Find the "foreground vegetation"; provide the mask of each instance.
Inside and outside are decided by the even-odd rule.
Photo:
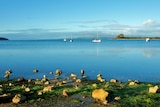
[[[106,106],[125,107],[123,106],[134,107],[153,107],[160,106],[160,92],[158,89],[157,93],[150,93],[148,92],[149,88],[156,85],[160,86],[160,83],[140,83],[133,85],[129,86],[129,82],[118,82],[114,83],[110,82],[100,82],[97,80],[89,80],[85,78],[81,79],[81,82],[76,82],[76,80],[72,79],[63,79],[59,78],[58,80],[57,78],[55,79],[48,80],[49,84],[46,84],[45,81],[39,80],[32,80],[28,82],[28,80],[18,81],[14,80],[10,81],[11,80],[5,81],[0,81],[1,88],[0,89],[0,106],[3,105],[11,104],[11,106],[15,105],[12,102],[12,98],[17,94],[21,94],[24,96],[26,96],[26,100],[23,101],[17,104],[16,105],[17,106],[52,106],[58,106],[62,105],[67,106],[85,106],[89,105],[94,106],[92,105],[99,106],[104,106],[103,104],[99,105],[92,97],[92,93],[95,89],[99,89],[102,88],[108,92],[109,92],[109,96],[107,97],[108,103]],[[37,94],[41,91],[43,91],[44,87],[48,86],[48,85],[52,86],[52,90],[45,92],[42,93],[44,94]],[[63,93],[64,90],[67,90],[67,96],[64,96]],[[26,87],[30,87],[30,91],[27,92],[25,91]]]

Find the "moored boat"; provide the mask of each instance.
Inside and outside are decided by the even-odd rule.
[[[150,40],[150,38],[146,38],[146,42],[149,42]]]
[[[97,38],[92,40],[92,42],[99,43],[97,42],[101,42],[101,39],[98,38],[98,34],[97,33]]]

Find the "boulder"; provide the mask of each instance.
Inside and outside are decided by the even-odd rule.
[[[132,86],[137,84],[134,82],[129,82],[129,86]]]
[[[25,92],[30,92],[30,88],[28,86],[26,89],[25,87]]]
[[[159,88],[157,84],[156,86],[152,87],[149,88],[149,93],[156,93]]]
[[[119,82],[115,79],[111,79],[110,82],[112,83],[116,83]]]
[[[140,83],[139,80],[135,80],[134,83],[139,84]]]
[[[105,82],[105,79],[103,79],[101,74],[98,74],[97,76],[97,80],[101,82]]]
[[[5,74],[11,74],[12,72],[12,70],[8,69],[10,70],[6,70]]]
[[[41,90],[39,91],[38,92],[38,96],[39,96],[43,95],[43,91]]]
[[[73,79],[77,79],[77,75],[76,74],[72,74],[69,76]]]
[[[17,79],[18,82],[22,82],[26,80],[22,77],[21,77]]]
[[[16,104],[22,102],[26,100],[26,97],[20,94],[17,94],[13,97],[12,102]]]
[[[76,82],[77,83],[81,83],[81,79],[77,79]]]
[[[102,82],[105,82],[105,79],[101,79],[98,81]]]
[[[34,69],[33,72],[35,73],[39,72],[38,69]]]
[[[63,95],[64,97],[68,97],[68,90],[64,89],[63,91]]]
[[[62,74],[62,70],[58,69],[57,68],[55,76],[60,76]]]
[[[103,104],[107,104],[108,101],[106,99],[108,96],[110,94],[103,89],[97,89],[92,92],[92,97],[97,101],[99,101]]]
[[[43,92],[48,92],[52,91],[52,87],[54,86],[47,86],[43,88]]]
[[[47,81],[43,84],[45,85],[49,85],[50,83],[51,82]]]

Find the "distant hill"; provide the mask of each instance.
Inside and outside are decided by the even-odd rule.
[[[0,37],[0,40],[10,40],[8,38]]]

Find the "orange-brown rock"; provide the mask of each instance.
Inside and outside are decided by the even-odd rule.
[[[52,91],[52,87],[54,86],[47,86],[43,88],[43,92],[48,92]]]
[[[97,89],[92,92],[92,96],[95,100],[96,98],[96,101],[99,101],[103,104],[107,104],[108,101],[106,99],[108,96],[110,94],[103,89]]]
[[[16,104],[26,100],[26,97],[20,94],[17,94],[13,97],[12,102]]]

